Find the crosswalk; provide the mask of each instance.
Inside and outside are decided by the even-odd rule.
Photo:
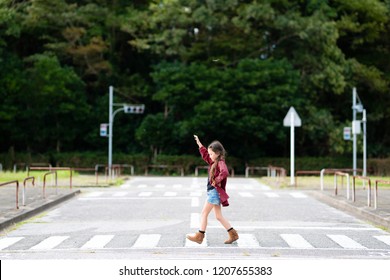
[[[78,236],[50,236],[41,240],[37,240],[31,236],[21,237],[4,237],[0,239],[0,251],[31,251],[63,249],[88,250],[94,250],[115,248],[130,249],[140,249],[172,247],[199,248],[216,248],[229,246],[229,248],[251,248],[255,249],[270,248],[295,249],[310,249],[314,250],[318,249],[377,250],[390,250],[390,235],[375,235],[371,236],[371,240],[367,240],[366,244],[362,244],[353,238],[346,235],[338,234],[325,234],[321,235],[321,239],[327,239],[327,242],[320,242],[323,246],[316,245],[312,243],[302,234],[277,234],[273,237],[274,242],[265,241],[257,235],[252,233],[240,233],[240,238],[232,245],[224,245],[222,240],[216,241],[216,237],[211,234],[212,239],[210,240],[206,236],[202,244],[197,244],[186,239],[185,235],[181,236],[182,241],[180,246],[170,246],[168,242],[161,242],[163,234],[139,234],[135,238],[130,235],[126,238],[122,235],[118,236],[114,235],[93,235],[85,242],[80,244]],[[62,244],[66,242],[73,244],[72,248]]]
[[[171,185],[167,186],[163,184],[157,184],[150,186],[143,184],[139,184],[130,191],[122,191],[106,192],[96,191],[87,193],[80,198],[80,200],[104,199],[108,199],[132,197],[134,198],[138,197],[142,198],[149,197],[163,197],[167,198],[172,197],[198,197],[205,196],[206,194],[205,188],[198,186],[196,191],[193,187],[184,186],[180,184]],[[244,186],[233,185],[229,187],[228,192],[243,198],[254,198],[258,197],[271,198],[269,199],[287,197],[300,199],[309,197],[305,193],[297,191],[289,192],[275,192],[261,190],[261,192],[251,186],[242,185]],[[171,190],[164,190],[168,188]]]

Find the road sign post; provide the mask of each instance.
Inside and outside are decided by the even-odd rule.
[[[290,108],[287,114],[284,119],[283,124],[286,127],[290,127],[290,185],[294,185],[295,183],[294,172],[295,174],[295,127],[300,127],[301,125],[301,120],[294,107],[290,107]]]

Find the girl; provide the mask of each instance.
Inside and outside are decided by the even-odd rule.
[[[222,216],[221,205],[228,206],[229,204],[227,199],[229,198],[225,190],[228,175],[229,175],[225,160],[225,150],[221,143],[217,141],[212,142],[207,149],[202,145],[197,135],[194,135],[195,140],[199,147],[199,150],[203,159],[209,164],[208,173],[209,173],[207,187],[207,199],[204,205],[201,213],[200,228],[198,232],[192,235],[186,235],[188,240],[202,244],[206,231],[208,216],[212,209],[213,210],[216,218],[228,232],[229,238],[223,243],[230,244],[239,239],[239,237],[235,229],[232,228],[228,220]]]

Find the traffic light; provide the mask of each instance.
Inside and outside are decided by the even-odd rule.
[[[142,114],[144,113],[145,105],[143,104],[135,104],[131,105],[124,105],[124,112],[128,114]]]

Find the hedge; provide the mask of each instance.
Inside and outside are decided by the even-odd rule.
[[[36,163],[49,163],[53,166],[89,168],[93,167],[97,164],[107,164],[107,154],[92,152],[36,154],[24,153],[14,153],[10,152],[5,154],[0,154],[0,162],[5,170],[12,170],[15,163],[18,163],[20,167],[25,164],[30,165]],[[159,155],[156,159],[144,154],[129,154],[115,153],[113,156],[113,164],[129,164],[135,166],[135,174],[143,174],[146,166],[151,164],[158,165],[180,165],[184,167],[185,175],[192,175],[196,166],[201,166],[205,164],[199,155]],[[295,160],[295,170],[320,170],[324,168],[352,168],[352,158],[328,157],[297,157]],[[244,175],[246,166],[260,166],[265,167],[271,165],[285,168],[288,172],[290,168],[290,158],[260,158],[246,162],[238,158],[228,157],[226,160],[228,166],[234,168],[235,175]],[[383,159],[367,159],[367,170],[369,175],[382,176],[390,176],[390,158]],[[358,167],[361,168],[362,164],[362,160],[358,160]]]

